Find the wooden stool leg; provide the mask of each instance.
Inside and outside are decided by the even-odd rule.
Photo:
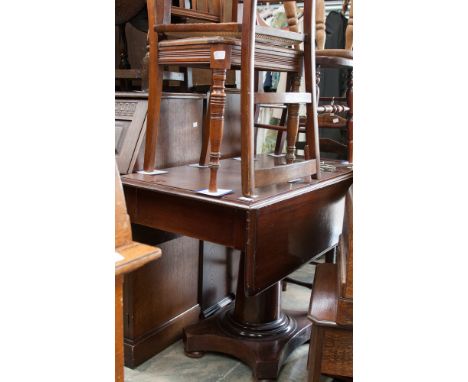
[[[255,35],[251,32],[255,30],[256,14],[256,0],[244,2],[243,7],[242,24],[243,22],[242,35],[241,68],[241,104],[243,108],[241,118],[241,173],[242,193],[244,197],[253,197],[255,192],[254,150],[254,85],[253,81],[254,69]]]
[[[306,134],[306,140],[307,150],[305,150],[308,159],[316,159],[316,172],[313,176],[317,179],[320,179],[320,154],[317,110],[318,102],[317,94],[316,73],[315,46],[315,28],[311,28],[315,20],[315,7],[304,7],[304,31],[309,37],[304,44],[304,62],[305,84],[306,92],[311,93],[312,98],[312,102],[307,105]]]
[[[217,174],[219,166],[219,161],[221,156],[220,149],[223,131],[224,123],[225,101],[226,95],[225,91],[226,69],[220,69],[216,68],[212,70],[212,86],[209,104],[209,118],[210,144],[211,148],[210,157],[210,175],[209,192],[217,192]]]
[[[309,353],[308,358],[308,382],[320,382],[321,368],[322,351],[323,335],[323,331],[320,327],[316,325],[312,325],[310,341]]]
[[[349,72],[347,86],[347,91],[346,95],[347,103],[348,107],[350,108],[347,115],[347,124],[348,146],[348,161],[353,163],[353,69],[350,69]]]
[[[203,105],[203,115],[202,138],[202,145],[199,162],[199,166],[208,166],[208,152],[210,137],[210,125],[209,120],[210,122],[209,115],[210,111],[209,106],[209,101],[204,100]]]
[[[295,159],[295,155],[296,143],[298,134],[299,126],[299,112],[300,104],[288,104],[287,127],[287,152],[286,157],[287,163],[293,163]],[[293,79],[292,83],[291,92],[298,92],[300,87],[301,77],[299,74],[296,74]]]
[[[151,65],[149,69],[149,88],[148,105],[145,152],[144,161],[144,170],[148,172],[154,171],[156,159],[156,149],[159,126],[159,122],[161,102],[162,95],[163,69],[160,65]],[[151,57],[151,50],[150,53],[150,63],[156,62]]]

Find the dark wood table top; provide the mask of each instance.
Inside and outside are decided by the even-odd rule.
[[[320,180],[313,179],[309,181],[301,180],[294,183],[285,183],[273,185],[257,189],[257,196],[252,199],[243,198],[241,192],[240,161],[233,158],[221,160],[218,176],[218,187],[225,189],[233,189],[232,193],[219,197],[213,197],[202,195],[195,191],[207,188],[209,177],[209,168],[199,168],[186,165],[165,169],[169,173],[158,175],[145,175],[136,173],[123,176],[122,181],[124,185],[196,199],[217,204],[228,205],[244,209],[254,209],[308,192],[312,190],[338,182],[353,176],[352,166],[341,161],[333,160],[325,161],[325,165],[335,166],[335,171],[322,171]],[[263,154],[257,155],[255,163],[256,168],[264,168],[284,163],[285,157],[274,157]]]

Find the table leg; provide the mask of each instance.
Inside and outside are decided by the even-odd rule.
[[[240,270],[236,298],[235,302],[217,315],[186,328],[183,335],[186,356],[195,357],[201,357],[203,353],[208,351],[224,353],[236,357],[251,367],[255,378],[259,380],[276,379],[282,365],[293,350],[310,339],[311,324],[306,316],[306,312],[285,312],[281,310],[281,283],[278,282],[271,287],[255,296],[249,297],[245,295],[243,275],[243,258],[240,262]]]

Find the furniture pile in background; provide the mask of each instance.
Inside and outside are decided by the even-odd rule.
[[[329,368],[329,360],[344,352],[339,350],[330,356],[330,338],[346,332],[347,356],[352,335],[352,198],[349,190],[353,181],[352,154],[352,3],[345,1],[341,13],[344,17],[350,4],[345,48],[327,48],[324,39],[325,1],[319,0],[302,2],[195,0],[185,2],[148,0],[146,7],[131,1],[118,3],[118,59],[116,105],[116,160],[121,177],[134,239],[141,243],[150,255],[141,255],[148,260],[159,257],[161,248],[164,255],[156,262],[125,270],[123,296],[123,316],[125,364],[134,368],[183,336],[186,355],[197,358],[210,351],[231,355],[250,366],[256,379],[276,379],[283,363],[294,349],[311,339],[310,376],[316,382],[321,373],[349,378],[349,358],[343,361],[347,367]],[[318,270],[313,289],[310,312],[281,310],[281,282],[299,267],[335,251]],[[345,68],[349,73],[345,95],[320,99],[318,68]],[[132,44],[126,33],[133,26],[148,31],[139,60],[131,57]],[[346,143],[319,136],[319,128],[344,130]],[[266,153],[260,137],[265,130],[276,133],[274,148]],[[326,309],[319,301],[331,293],[336,297]],[[336,153],[334,158],[322,160],[320,151]],[[132,70],[131,60],[146,63]],[[124,277],[119,275],[120,289]],[[125,238],[132,241],[128,230]]]

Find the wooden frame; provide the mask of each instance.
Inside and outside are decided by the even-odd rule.
[[[304,34],[297,33],[297,20],[294,1],[287,2],[286,10],[291,31],[283,31],[256,25],[256,0],[244,0],[242,24],[235,23],[207,24],[170,24],[171,13],[172,9],[168,0],[148,0],[149,26],[155,26],[149,29],[150,64],[149,73],[150,93],[144,169],[146,174],[155,174],[155,154],[159,125],[158,111],[161,107],[162,77],[163,66],[172,64],[185,66],[208,67],[212,69],[212,87],[208,110],[209,136],[211,149],[209,166],[211,175],[208,189],[200,191],[210,195],[220,196],[217,185],[217,173],[221,156],[220,147],[223,134],[224,120],[226,71],[234,66],[241,66],[241,103],[242,107],[241,124],[241,132],[242,192],[245,197],[255,197],[255,187],[261,187],[255,181],[254,154],[254,71],[270,68],[273,62],[276,69],[295,73],[292,83],[292,93],[282,96],[274,95],[262,96],[262,102],[277,103],[289,103],[288,132],[288,165],[294,164],[294,143],[297,136],[299,125],[298,111],[300,103],[307,103],[307,113],[308,117],[305,128],[307,136],[305,161],[312,161],[303,165],[295,165],[294,175],[320,178],[320,161],[315,83],[315,46],[310,42],[315,40],[315,0],[310,0],[305,3],[305,27]],[[269,183],[291,181],[287,171],[272,169]],[[301,74],[305,65],[305,70],[307,98],[298,92]],[[161,41],[159,36],[172,35],[176,37],[203,36],[178,40]],[[303,52],[297,48],[303,41],[305,47]],[[297,47],[294,49],[286,49],[280,45]],[[264,44],[265,40],[273,43],[269,45]],[[298,174],[299,166],[303,170]],[[263,43],[256,44],[256,39]]]

